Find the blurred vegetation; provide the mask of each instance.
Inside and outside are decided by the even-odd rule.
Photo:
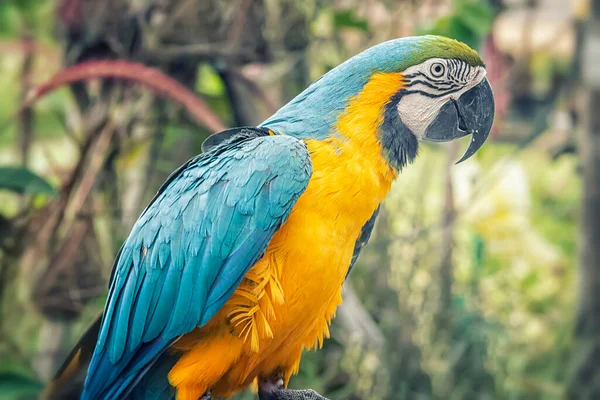
[[[331,399],[558,399],[564,396],[569,376],[568,363],[573,347],[579,214],[582,184],[574,134],[580,121],[573,88],[575,55],[566,58],[532,50],[518,57],[502,53],[494,43],[496,17],[510,7],[502,3],[465,0],[417,2],[408,0],[328,1],[273,0],[222,2],[215,0],[175,1],[137,0],[5,0],[0,3],[0,272],[0,399],[34,399],[89,323],[102,310],[113,257],[145,204],[172,170],[197,153],[210,130],[201,122],[217,117],[225,126],[256,125],[326,71],[368,46],[394,37],[430,33],[456,37],[481,51],[498,101],[496,125],[491,140],[472,160],[454,167],[458,149],[450,145],[425,147],[414,165],[404,171],[385,204],[369,245],[365,248],[345,290],[345,300],[322,351],[305,353],[299,374],[292,379],[292,387],[311,388]],[[93,60],[125,60],[155,68],[196,94],[208,107],[207,112],[190,109],[140,81],[112,76],[64,85],[52,80],[55,73]],[[32,87],[50,81],[49,95],[29,103]],[[527,8],[534,13],[538,2],[529,2]],[[254,398],[249,392],[236,398]],[[170,91],[182,91],[169,83]]]

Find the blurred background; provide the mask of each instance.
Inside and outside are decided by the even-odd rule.
[[[596,0],[302,0],[0,0],[0,399],[34,399],[84,330],[103,307],[113,258],[142,209],[171,171],[200,151],[200,144],[211,133],[225,127],[258,124],[325,72],[369,46],[391,38],[429,33],[451,36],[476,48],[484,59],[496,98],[497,115],[491,139],[475,157],[457,167],[453,165],[467,143],[423,147],[417,162],[402,173],[382,211],[369,245],[365,248],[345,290],[345,299],[323,350],[305,354],[299,375],[292,379],[292,387],[311,388],[332,399],[600,399],[600,66],[600,2]]]

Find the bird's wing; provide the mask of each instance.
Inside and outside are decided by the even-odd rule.
[[[201,146],[203,152],[206,152],[232,139],[238,140],[242,136],[250,137],[265,136],[273,135],[273,132],[267,128],[261,127],[234,127],[211,135],[206,139],[204,141]]]
[[[245,133],[236,135],[186,163],[169,178],[135,224],[116,261],[97,343],[88,372],[82,399],[113,399],[125,396],[163,351],[178,337],[204,324],[215,315],[232,294],[246,273],[262,255],[273,235],[289,215],[297,199],[305,190],[312,172],[311,160],[305,144],[289,136],[265,136],[263,131]]]
[[[372,215],[362,228],[360,234],[355,243],[353,254],[347,273],[345,278],[347,279],[353,268],[359,256],[362,249],[368,242],[372,233],[381,205],[380,207],[379,205]]]

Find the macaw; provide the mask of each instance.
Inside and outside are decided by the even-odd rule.
[[[329,325],[341,300],[342,286],[370,234],[380,206],[401,170],[415,159],[420,141],[449,141],[471,134],[470,143],[460,162],[471,156],[482,146],[493,126],[494,102],[484,64],[476,52],[463,43],[440,36],[420,36],[391,40],[369,48],[326,73],[259,126],[236,128],[212,135],[203,143],[203,152],[174,171],[139,217],[116,257],[103,313],[80,340],[50,386],[49,398],[76,375],[86,375],[81,400],[117,399],[182,400],[230,396],[252,385],[262,393],[285,391],[291,376],[297,372],[303,350],[320,346],[329,334]]]

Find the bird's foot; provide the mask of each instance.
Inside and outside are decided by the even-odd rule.
[[[285,389],[284,381],[282,377],[275,377],[271,379],[259,379],[259,393],[269,394],[277,391]]]
[[[259,399],[262,400],[329,400],[310,389],[306,390],[294,390],[286,389],[282,378],[278,377],[270,380],[262,379],[259,382]]]

